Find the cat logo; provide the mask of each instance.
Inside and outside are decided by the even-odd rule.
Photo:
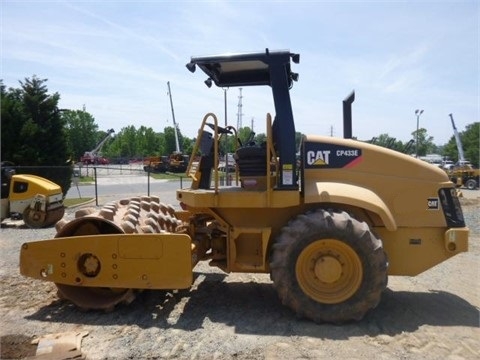
[[[318,152],[312,151],[308,151],[307,154],[307,164],[317,166],[328,165],[329,163],[330,150],[325,150],[323,151],[316,151]]]
[[[427,206],[429,210],[438,210],[439,208],[439,199],[437,198],[428,198],[427,201]]]
[[[362,150],[359,148],[355,148],[347,146],[334,144],[329,144],[313,142],[307,142],[304,144],[305,168],[346,168],[355,166],[362,161]]]

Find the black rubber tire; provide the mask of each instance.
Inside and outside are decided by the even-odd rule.
[[[465,184],[468,189],[471,190],[475,190],[478,186],[478,185],[475,179],[471,179],[467,180],[466,184]]]
[[[290,308],[301,318],[307,318],[319,323],[343,323],[349,321],[362,319],[367,312],[377,306],[387,285],[388,278],[387,274],[388,260],[381,241],[374,236],[366,223],[357,221],[345,212],[336,212],[320,209],[298,216],[282,229],[272,248],[270,267],[273,284],[282,303]],[[307,247],[330,242],[339,244],[350,254],[357,259],[357,268],[362,275],[351,273],[352,277],[357,277],[353,293],[343,300],[336,302],[335,294],[330,294],[329,303],[318,301],[305,292],[298,280],[302,275],[297,273],[297,261]],[[320,280],[313,275],[308,286]],[[321,292],[325,290],[322,284]],[[344,270],[342,265],[342,277]]]

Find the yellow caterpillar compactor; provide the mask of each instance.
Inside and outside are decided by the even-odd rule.
[[[84,309],[110,309],[119,303],[130,303],[138,290],[146,289],[183,289],[192,286],[193,270],[198,262],[206,260],[226,272],[269,273],[280,300],[298,315],[319,322],[342,322],[361,319],[367,311],[376,307],[387,284],[388,275],[416,275],[468,249],[468,232],[454,186],[443,170],[422,161],[391,150],[351,139],[351,105],[355,94],[344,100],[344,138],[309,135],[303,137],[298,158],[295,143],[295,129],[289,91],[299,76],[291,71],[291,63],[299,63],[299,55],[284,51],[270,51],[191,58],[186,67],[192,72],[199,68],[208,75],[207,86],[213,82],[220,87],[265,85],[272,88],[276,117],[267,116],[267,142],[260,144],[250,143],[236,150],[236,173],[238,181],[236,186],[219,186],[219,149],[223,136],[235,135],[235,129],[219,127],[215,114],[207,114],[203,119],[187,171],[192,180],[191,187],[178,190],[176,195],[182,211],[163,204],[158,197],[140,197],[107,204],[103,208],[79,211],[73,221],[57,224],[58,233],[54,239],[25,243],[21,247],[20,266],[23,275],[56,283],[60,295]]]
[[[22,219],[26,225],[32,228],[39,228],[51,226],[58,222],[64,216],[63,195],[62,188],[55,183],[47,179],[31,174],[16,174],[12,167],[2,163],[1,200],[1,221],[8,218],[17,219]]]

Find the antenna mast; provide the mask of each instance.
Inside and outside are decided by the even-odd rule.
[[[243,128],[242,127],[242,106],[243,108],[242,101],[242,97],[243,99],[242,92],[242,88],[239,88],[239,93],[240,91],[239,97],[237,117],[237,129]]]

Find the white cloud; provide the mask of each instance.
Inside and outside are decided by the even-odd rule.
[[[478,120],[478,48],[479,38],[478,2],[452,3],[448,2],[420,3],[386,2],[242,2],[222,1],[208,2],[126,1],[84,2],[31,2],[3,1],[2,6],[2,77],[6,86],[19,86],[17,81],[35,74],[48,80],[49,90],[60,93],[62,106],[80,108],[85,104],[102,128],[132,125],[144,125],[160,131],[171,116],[166,90],[166,82],[171,81],[176,116],[184,134],[194,136],[205,112],[214,111],[223,119],[223,93],[221,89],[206,89],[203,74],[190,74],[184,66],[192,55],[288,48],[301,54],[301,64],[292,66],[301,76],[291,93],[297,130],[310,133],[329,134],[333,125],[335,135],[342,136],[341,102],[353,88],[358,92],[354,106],[354,130],[360,138],[367,139],[385,132],[406,142],[414,128],[413,110],[418,107],[426,108],[421,121],[438,142],[446,142],[452,134],[449,123],[443,120],[451,112],[457,115],[459,126]],[[266,112],[274,112],[269,89],[246,88],[244,92],[244,122],[249,123],[253,117],[259,133],[264,127]],[[236,123],[238,89],[229,89],[228,94],[229,120]]]

